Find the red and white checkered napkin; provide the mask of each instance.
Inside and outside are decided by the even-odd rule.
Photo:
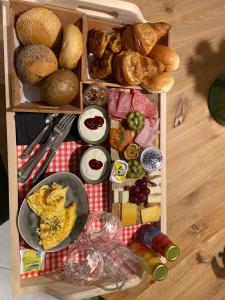
[[[84,152],[88,147],[86,144],[73,142],[66,142],[61,145],[52,161],[47,170],[47,175],[57,172],[70,172],[75,174],[80,177],[79,170],[79,166],[81,157]],[[106,180],[105,182],[97,185],[85,184],[86,192],[87,190],[89,210],[92,211],[109,211],[109,202],[110,182]],[[62,264],[69,250],[69,246],[65,249],[57,252],[51,253],[46,253],[45,258],[45,267],[44,271],[38,272],[32,272],[20,275],[23,278],[28,278],[52,272],[56,270],[58,265]],[[31,188],[31,179],[33,175],[41,165],[46,156],[44,156],[37,166],[27,182],[25,183],[18,183],[18,187],[19,197],[20,201],[22,201]],[[124,243],[128,242],[134,234],[139,226],[130,226],[122,229],[121,238]],[[23,146],[17,146],[17,158],[22,153],[26,146],[22,145]],[[17,164],[18,168],[24,164],[25,160],[17,159]],[[21,249],[25,246],[25,242],[21,239]],[[37,146],[34,151],[38,149],[39,146]]]

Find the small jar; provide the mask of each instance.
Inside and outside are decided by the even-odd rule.
[[[108,97],[109,91],[108,93],[108,88],[102,85],[98,84],[90,84],[84,91],[83,95],[84,101],[85,106],[94,105],[106,106],[108,102]]]

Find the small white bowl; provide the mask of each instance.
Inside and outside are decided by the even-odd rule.
[[[98,146],[93,146],[89,148],[84,152],[84,153],[81,159],[80,164],[80,171],[81,175],[85,181],[86,182],[92,184],[98,184],[102,182],[109,176],[111,169],[111,159],[109,153],[104,147]],[[92,179],[86,177],[83,171],[83,170],[82,166],[85,155],[90,151],[94,149],[99,149],[103,151],[106,156],[107,162],[105,166],[104,167],[105,169],[103,173],[100,178],[96,180]]]
[[[140,161],[144,169],[148,172],[152,172],[157,170],[161,168],[162,164],[162,154],[160,150],[158,148],[154,147],[146,147],[142,152],[140,157]]]
[[[108,136],[109,132],[109,118],[106,110],[102,107],[98,105],[91,105],[87,107],[86,107],[81,115],[79,116],[78,121],[78,131],[80,136],[82,140],[89,144],[96,145],[96,144],[100,144],[105,141]],[[99,110],[104,117],[106,124],[106,128],[104,136],[102,137],[98,140],[88,140],[87,137],[84,136],[81,129],[81,119],[84,113],[91,109],[94,109]],[[93,135],[95,134],[95,130],[93,130]]]

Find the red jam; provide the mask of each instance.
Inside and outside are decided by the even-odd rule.
[[[99,128],[100,127],[102,127],[104,123],[104,119],[100,116],[96,116],[93,118],[89,118],[84,121],[85,126],[89,129],[91,130],[95,130]]]
[[[103,164],[102,162],[95,159],[93,159],[89,161],[89,165],[91,169],[96,170],[98,170],[102,168]]]

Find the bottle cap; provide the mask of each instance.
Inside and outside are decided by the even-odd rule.
[[[168,261],[175,261],[178,257],[180,253],[180,251],[178,247],[179,246],[173,245],[172,245],[168,247],[165,252],[165,256]]]
[[[161,263],[159,263],[154,270],[152,276],[153,274],[153,278],[158,281],[164,280],[166,278],[168,271],[167,266]]]

